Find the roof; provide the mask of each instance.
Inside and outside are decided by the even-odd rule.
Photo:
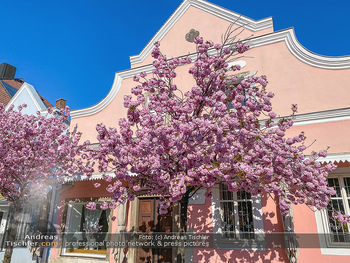
[[[21,87],[25,81],[22,79],[1,79],[0,82],[0,101],[3,105],[7,105],[10,101],[11,99]],[[40,98],[44,104],[47,108],[52,107],[54,106],[50,103],[37,92]]]

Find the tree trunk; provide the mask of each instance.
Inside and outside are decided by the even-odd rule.
[[[16,205],[16,203],[15,203],[10,206],[10,208],[9,227],[7,233],[7,239],[5,240],[5,244],[6,248],[4,256],[3,263],[11,263],[11,260],[13,252],[13,242],[15,241],[18,227],[19,225],[20,217],[22,210],[23,209],[19,206],[21,205]]]
[[[187,212],[190,195],[190,191],[187,191],[180,201],[180,235],[185,235],[187,231]],[[177,259],[177,263],[184,263],[185,261],[185,249],[184,247],[180,247],[178,248]]]
[[[189,198],[184,196],[180,203],[181,204],[180,209],[180,233],[182,234],[186,234],[187,230],[187,214],[188,204]]]

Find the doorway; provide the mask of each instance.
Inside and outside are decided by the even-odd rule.
[[[172,210],[170,207],[167,214],[160,215],[158,212],[159,211],[158,198],[154,197],[150,198],[146,197],[144,198],[139,198],[138,223],[137,231],[146,233],[165,232],[172,232]],[[137,257],[136,263],[172,263],[172,249],[146,248],[138,248],[136,253]]]

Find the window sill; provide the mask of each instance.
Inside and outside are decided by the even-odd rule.
[[[215,237],[214,240],[214,248],[217,249],[222,249],[239,250],[246,249],[244,250],[261,251],[266,250],[265,240],[259,239],[230,239],[219,237]]]
[[[85,253],[81,253],[67,252],[65,251],[61,253],[61,256],[66,257],[72,257],[87,258],[102,259],[106,259],[106,254],[101,254]]]
[[[350,248],[321,248],[321,254],[326,255],[339,255],[350,256]]]

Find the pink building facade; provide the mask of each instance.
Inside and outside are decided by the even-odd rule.
[[[274,32],[272,17],[256,21],[203,0],[184,0],[183,2],[139,54],[130,57],[131,68],[115,74],[114,82],[110,91],[102,101],[92,107],[71,111],[72,127],[76,125],[83,134],[83,140],[96,141],[96,124],[103,123],[108,127],[116,127],[118,119],[126,116],[123,99],[135,84],[133,76],[144,71],[151,73],[152,69],[152,59],[150,55],[154,42],[159,41],[162,52],[169,58],[191,54],[195,51],[195,45],[186,40],[185,36],[193,29],[205,39],[220,43],[222,35],[231,23],[235,22],[235,26],[244,26],[245,29],[240,36],[241,40],[250,37],[249,43],[252,49],[235,62],[241,66],[241,73],[247,75],[258,71],[258,75],[266,75],[269,83],[267,89],[275,93],[273,101],[274,111],[283,117],[290,114],[290,105],[294,103],[298,104],[298,112],[295,123],[288,136],[304,131],[311,146],[308,152],[326,149],[329,145],[328,156],[321,161],[337,163],[338,167],[330,176],[329,183],[337,188],[337,195],[332,198],[333,205],[350,215],[350,143],[349,139],[350,123],[350,102],[349,97],[350,57],[326,57],[310,52],[299,43],[292,28]],[[282,218],[273,200],[265,195],[255,197],[244,194],[226,194],[225,190],[218,186],[213,192],[213,199],[206,199],[200,192],[190,201],[188,227],[191,231],[203,233],[230,233],[215,241],[209,248],[186,248],[186,262],[288,262],[294,257],[300,262],[350,262],[350,252],[349,225],[340,226],[329,218],[326,211],[314,212],[306,206],[294,206],[292,214],[286,218]],[[63,232],[73,232],[73,241],[84,238],[78,234],[88,223],[98,225],[100,231],[115,233],[122,231],[140,231],[142,224],[150,218],[161,225],[161,232],[175,231],[177,216],[175,209],[161,223],[157,213],[157,198],[142,194],[133,201],[119,206],[111,212],[99,210],[90,213],[84,206],[90,200],[99,201],[110,200],[103,187],[95,189],[93,183],[101,182],[101,174],[95,174],[89,181],[84,176],[72,178],[62,187],[58,214],[56,223]],[[132,248],[72,247],[57,248],[51,249],[50,262],[153,262],[174,262],[174,250],[168,250],[157,258],[148,251]],[[295,231],[298,242],[294,250],[271,246],[267,241],[260,244],[254,238],[263,233],[275,233]],[[184,91],[192,87],[193,81],[188,73],[189,65],[178,67],[177,86]],[[289,244],[282,235],[273,238],[280,238],[283,244]],[[240,232],[247,232],[252,234],[247,236],[240,236]],[[99,239],[108,241],[108,236]]]

